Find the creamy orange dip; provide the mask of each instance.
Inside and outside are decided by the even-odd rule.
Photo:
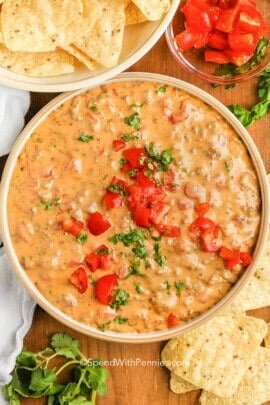
[[[10,231],[17,255],[28,276],[47,299],[66,314],[80,322],[100,329],[121,332],[149,332],[176,326],[193,318],[204,312],[220,300],[237,280],[250,262],[260,223],[260,195],[257,176],[246,148],[235,132],[219,114],[201,101],[178,89],[152,82],[124,82],[99,87],[77,96],[66,102],[49,115],[31,136],[19,158],[11,181],[8,204]]]

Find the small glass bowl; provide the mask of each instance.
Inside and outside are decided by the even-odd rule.
[[[179,7],[171,23],[166,30],[166,39],[170,50],[173,56],[179,65],[188,72],[192,73],[207,82],[224,85],[243,82],[256,76],[268,67],[270,66],[270,43],[268,45],[264,59],[255,68],[244,73],[233,76],[220,76],[214,73],[219,65],[214,63],[204,61],[204,54],[203,56],[204,49],[193,49],[183,52],[180,51],[174,39],[176,35],[180,33],[185,29],[184,25],[185,19],[181,9],[186,2],[185,0],[180,2]],[[257,7],[263,16],[266,23],[270,25],[270,4],[269,0],[257,0]],[[263,36],[270,41],[270,31]]]

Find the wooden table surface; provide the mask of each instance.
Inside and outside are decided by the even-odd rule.
[[[110,374],[108,386],[108,395],[103,399],[98,400],[98,405],[128,405],[173,405],[177,404],[186,405],[198,405],[199,391],[180,396],[173,394],[169,389],[169,373],[164,367],[154,366],[120,366],[114,367],[109,367]],[[118,359],[137,360],[158,360],[164,343],[159,343],[139,345],[127,345],[102,342],[92,338],[81,335],[63,326],[39,308],[37,308],[32,327],[25,340],[25,346],[30,349],[35,350],[43,348],[48,345],[48,339],[54,332],[68,332],[77,338],[81,340],[84,352],[90,357],[106,360]],[[208,84],[181,70],[173,59],[167,47],[164,36],[148,55],[130,69],[132,71],[139,71],[154,72],[172,76],[192,83],[207,91],[219,99],[225,104],[238,103],[248,106],[252,105],[256,99],[256,79],[244,84],[238,85],[233,89],[225,91],[223,87],[213,88]],[[270,139],[269,135],[270,113],[267,118],[260,120],[250,129],[250,133],[262,155],[266,168],[270,172]],[[28,121],[43,106],[56,95],[54,94],[41,94],[33,93],[31,107],[27,117]],[[270,322],[270,308],[262,309],[251,313]],[[33,400],[26,400],[24,404],[42,404],[45,402]]]

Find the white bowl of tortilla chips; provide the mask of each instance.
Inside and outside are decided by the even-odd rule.
[[[45,92],[56,92],[73,90],[102,83],[128,68],[144,56],[155,44],[164,32],[172,18],[179,4],[179,0],[45,0],[41,2],[37,0],[0,0],[1,5],[0,26],[0,83],[13,87],[32,91]]]

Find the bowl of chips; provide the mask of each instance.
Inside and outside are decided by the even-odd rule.
[[[180,0],[84,0],[48,1],[40,2],[36,0],[30,2],[26,0],[0,0],[0,83],[16,88],[41,92],[58,92],[74,90],[99,84],[127,69],[144,56],[155,44],[167,28],[176,11]]]

